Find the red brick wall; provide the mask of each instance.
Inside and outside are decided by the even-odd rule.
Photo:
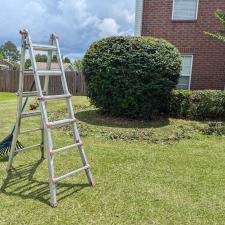
[[[198,20],[193,22],[187,21],[172,21],[172,10],[173,0],[144,0],[143,22],[142,29],[142,36],[151,36],[164,38],[172,43],[179,49],[181,53],[190,53],[194,55],[193,64],[193,68],[191,84],[191,89],[224,89],[225,83],[225,43],[219,42],[208,37],[202,32],[206,31],[213,32],[219,31],[222,29],[216,20],[214,14],[217,9],[221,9],[225,11],[225,0],[199,0]]]

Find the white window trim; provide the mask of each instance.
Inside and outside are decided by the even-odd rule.
[[[197,0],[197,5],[196,8],[197,6],[195,18],[193,19],[175,19],[174,16],[175,0],[173,0],[173,4],[172,15],[172,21],[197,21],[198,17],[199,7],[199,0]]]
[[[188,77],[189,77],[189,79],[188,90],[192,89],[191,88],[192,75],[193,65],[193,61],[194,57],[193,54],[181,54],[182,57],[189,56],[187,57],[191,57],[191,64],[190,73]],[[180,73],[180,78],[182,76]]]

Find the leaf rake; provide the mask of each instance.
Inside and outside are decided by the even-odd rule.
[[[9,135],[0,142],[0,157],[7,157],[10,151],[13,139],[13,134],[15,129],[15,125],[14,127]],[[17,140],[16,145],[16,150],[24,148],[23,147],[23,146],[20,141]],[[25,100],[25,101],[21,110],[21,112],[23,112],[27,104],[29,98],[27,96]],[[29,91],[32,91],[35,84],[35,82],[34,80],[31,86]]]

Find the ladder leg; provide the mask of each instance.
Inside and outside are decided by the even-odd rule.
[[[55,40],[55,43],[57,47],[57,56],[58,62],[62,71],[62,78],[61,76],[62,86],[65,94],[69,94],[69,92],[65,75],[63,68],[63,64],[62,60],[59,46],[57,37]],[[82,144],[79,148],[79,151],[83,166],[87,166],[88,165],[87,158],[84,151],[83,145]],[[74,117],[74,113],[73,108],[72,101],[73,100],[69,99],[67,101],[67,108],[69,116],[72,120]],[[77,127],[76,123],[74,123],[72,127],[74,139],[80,142],[80,136]],[[86,175],[88,179],[89,184],[93,186],[94,184],[94,183],[90,169],[88,168],[89,169],[85,169]]]
[[[87,159],[83,146],[80,146],[79,148],[79,152],[83,165],[83,166],[87,166],[88,164]],[[93,186],[95,185],[94,182],[90,169],[90,168],[86,169],[85,168],[85,172],[88,180],[89,185]]]
[[[51,199],[50,201],[51,205],[53,208],[57,207],[57,200],[56,196],[57,192],[56,187],[56,183],[54,175],[54,164],[53,157],[50,153],[53,147],[51,135],[51,131],[45,126],[45,136],[46,146],[48,153],[47,151],[48,159],[48,165],[49,179],[49,183]]]
[[[53,158],[50,153],[51,150],[52,152],[53,146],[51,132],[49,128],[47,128],[48,120],[46,109],[45,102],[41,101],[39,103],[39,107],[42,115],[42,119],[44,126],[44,142],[46,143],[45,145],[47,149],[45,149],[45,153],[46,151],[48,155],[48,163],[49,179],[49,183],[51,199],[51,206],[53,207],[57,207],[56,190],[56,183],[54,175],[54,165]],[[33,47],[29,48],[30,55],[33,68],[35,81],[36,85],[37,93],[38,91],[38,96],[43,96],[43,94],[41,88],[41,84],[40,79],[37,72],[37,66],[34,53],[32,48]],[[30,45],[31,47],[32,45],[32,42],[29,35],[28,36],[28,41]]]
[[[10,172],[12,168],[13,158],[15,154],[16,147],[16,143],[18,138],[18,129],[19,129],[17,125],[13,134],[13,139],[10,151],[9,156],[7,167],[7,172]]]
[[[23,37],[22,40],[21,47],[22,45],[21,52],[21,62],[20,66],[19,85],[19,89],[18,93],[19,93],[17,106],[17,110],[16,123],[13,134],[13,138],[10,151],[9,158],[7,166],[7,171],[9,172],[12,168],[13,159],[16,149],[16,145],[20,129],[21,119],[22,101],[23,86],[24,74],[25,55],[26,51],[25,44],[25,40]]]
[[[54,208],[57,207],[57,202],[56,193],[57,195],[56,186],[56,182],[54,180],[54,170],[53,159],[51,155],[49,153],[48,155],[48,162],[49,178],[49,182],[50,192],[51,198],[50,202],[52,207]]]
[[[47,135],[46,133],[43,129],[42,131],[42,143],[43,148],[41,150],[41,154],[43,159],[46,158],[47,158],[47,147],[46,142],[47,144],[47,137],[46,139]],[[53,51],[48,51],[48,55],[47,60],[46,70],[50,70],[51,68],[52,52]],[[47,96],[48,94],[49,96],[49,78],[50,77],[46,76],[44,82],[44,90]],[[49,43],[51,46],[53,43],[53,41],[51,37],[50,36]],[[47,103],[45,103],[45,107],[47,110]],[[44,124],[42,121],[42,125],[44,128]]]
[[[13,134],[13,138],[10,151],[9,156],[7,167],[7,172],[10,172],[12,168],[13,159],[15,154],[16,149],[16,145],[19,133],[21,121],[21,113],[22,103],[22,99],[21,94],[19,97],[18,95],[18,99],[17,114],[16,123],[15,128]],[[20,79],[22,79],[21,77]]]
[[[43,128],[43,123],[42,123],[41,138],[41,148],[40,146],[41,154],[41,159],[45,159],[46,157],[45,151],[46,153],[45,148],[46,150],[45,145],[45,136]]]

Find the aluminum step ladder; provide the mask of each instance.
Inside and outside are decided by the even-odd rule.
[[[57,192],[56,186],[58,181],[82,171],[85,171],[89,184],[93,186],[94,183],[88,162],[85,153],[81,139],[78,131],[71,98],[67,85],[61,54],[59,46],[58,37],[54,34],[51,35],[49,41],[49,45],[45,45],[33,44],[30,36],[27,30],[20,31],[21,37],[21,58],[19,82],[17,112],[17,116],[15,129],[7,167],[9,173],[12,169],[12,164],[15,153],[26,150],[32,149],[40,146],[42,158],[46,156],[48,160],[49,182],[50,187],[51,203],[51,207],[57,207],[57,200],[56,196]],[[55,177],[54,168],[54,156],[59,153],[73,149],[73,148],[78,147],[80,156],[82,161],[83,167],[59,177]],[[74,144],[57,149],[54,150],[52,136],[52,129],[71,124],[72,126],[72,131],[75,142]],[[59,120],[60,121],[49,122],[47,112],[46,110],[48,101],[56,101],[59,100],[65,100],[67,104],[67,110],[69,115],[69,119]],[[42,143],[20,149],[16,149],[16,144],[19,134],[34,132],[40,130],[42,133]],[[24,92],[23,87],[25,71],[25,57],[27,49],[31,60],[32,66],[32,73],[34,76],[36,91],[28,92]],[[41,124],[40,128],[28,130],[21,133],[20,129],[21,119],[34,116],[41,116]],[[36,96],[39,103],[40,112],[29,112],[21,113],[23,98],[29,96]],[[60,75],[63,89],[63,95],[48,95],[49,77]],[[46,70],[38,70],[34,52],[36,51],[48,51],[48,56]],[[51,61],[54,52],[56,55],[59,66],[59,70],[51,70]],[[44,82],[44,90],[42,90],[40,79],[41,75],[45,77]]]

